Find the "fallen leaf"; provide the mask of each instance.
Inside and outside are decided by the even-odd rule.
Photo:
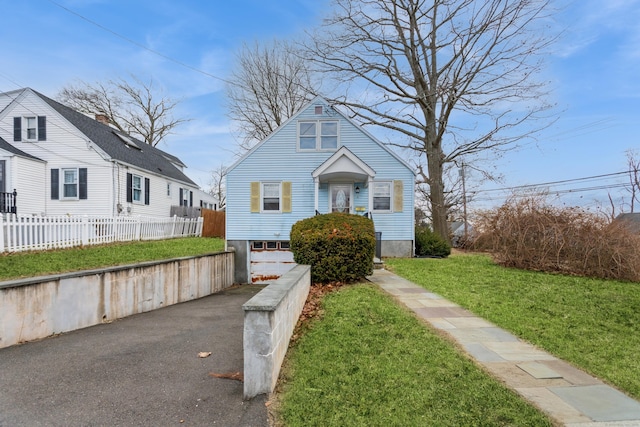
[[[213,353],[209,352],[199,352],[198,355],[199,358],[204,358],[208,357]]]
[[[209,375],[216,378],[229,379],[236,380],[242,382],[244,381],[243,373],[239,372],[221,373],[210,372]]]

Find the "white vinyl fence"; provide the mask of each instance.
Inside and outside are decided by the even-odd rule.
[[[32,250],[39,250],[109,243],[119,241],[149,240],[164,239],[178,237],[201,236],[202,232],[203,218],[182,218],[177,216],[165,218],[144,217],[140,216],[130,217],[55,216],[47,216],[43,217],[7,215],[4,219],[0,216],[0,252],[12,252]]]

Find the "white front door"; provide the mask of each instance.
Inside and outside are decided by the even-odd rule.
[[[352,185],[348,184],[331,184],[330,189],[330,212],[336,212],[351,213],[352,209]]]

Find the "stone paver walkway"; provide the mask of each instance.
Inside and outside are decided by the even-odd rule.
[[[423,319],[461,345],[467,353],[488,371],[556,421],[568,427],[623,427],[640,426],[640,403],[573,366],[519,339],[515,336],[434,293],[383,269],[378,269],[368,279],[395,297]]]

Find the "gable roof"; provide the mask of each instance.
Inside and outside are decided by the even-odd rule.
[[[324,182],[334,179],[352,180],[362,182],[366,182],[369,178],[373,178],[376,174],[374,170],[349,150],[346,146],[343,146],[311,173],[313,178],[318,178],[320,182]]]
[[[415,175],[414,167],[412,167],[396,153],[361,126],[341,111],[330,105],[328,101],[321,96],[317,96],[301,108],[268,136],[264,139],[253,146],[250,150],[245,153],[232,165],[227,169],[227,173],[231,171],[255,151],[273,137],[281,129],[288,125],[291,121],[296,120],[298,116],[311,106],[315,104],[322,103],[326,105],[366,135],[374,142],[386,151],[408,169]]]
[[[42,161],[44,160],[38,158],[19,149],[9,143],[1,137],[0,138],[0,149],[14,154],[23,157],[35,160]]]
[[[178,158],[118,130],[99,122],[32,89],[27,88],[23,91],[31,91],[40,98],[93,142],[96,146],[113,159],[150,172],[161,175],[198,187],[198,185],[185,175],[176,165],[185,166]],[[123,136],[131,140],[134,144],[125,143]]]

